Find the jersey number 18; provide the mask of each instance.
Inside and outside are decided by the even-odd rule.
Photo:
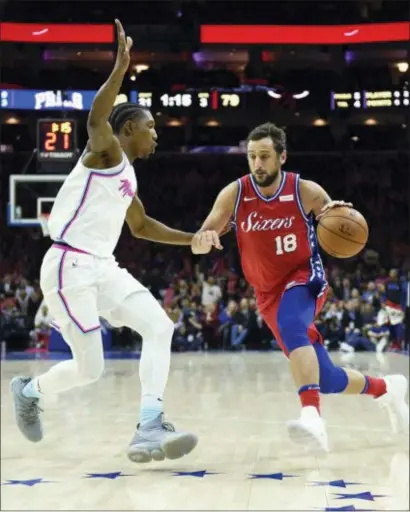
[[[289,234],[283,237],[278,235],[275,239],[276,245],[276,255],[283,255],[284,253],[288,253],[293,252],[296,250],[297,246],[297,242],[296,235],[294,234]]]

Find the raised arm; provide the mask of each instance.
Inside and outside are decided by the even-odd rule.
[[[98,91],[93,101],[89,114],[87,122],[87,130],[89,138],[87,149],[93,153],[106,153],[109,158],[109,164],[114,166],[122,162],[122,151],[118,140],[114,135],[108,120],[121,86],[125,74],[129,66],[130,60],[130,51],[132,44],[132,39],[126,36],[123,28],[119,20],[115,20],[117,30],[118,44],[117,56],[114,68],[111,74],[107,80]]]

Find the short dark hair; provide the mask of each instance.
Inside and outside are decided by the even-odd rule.
[[[274,124],[269,122],[267,122],[254,128],[248,135],[247,142],[252,141],[256,141],[260,140],[264,138],[271,138],[275,149],[279,154],[286,150],[286,135],[285,131]]]
[[[137,120],[142,119],[146,114],[150,112],[148,108],[137,105],[133,103],[124,102],[126,103],[121,103],[115,106],[110,114],[109,121],[115,134],[119,134],[126,121],[133,119]]]

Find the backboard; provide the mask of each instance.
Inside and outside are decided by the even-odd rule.
[[[32,226],[41,227],[40,215],[50,213],[53,203],[58,192],[67,175],[63,174],[38,174],[36,175],[11,175],[9,179],[9,201],[7,215],[7,221],[9,226],[14,227],[28,227]]]

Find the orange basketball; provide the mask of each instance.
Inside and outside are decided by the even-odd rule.
[[[330,255],[337,258],[349,258],[354,256],[360,252],[366,244],[368,239],[368,226],[366,221],[362,214],[355,209],[343,206],[329,209],[320,219],[317,229],[317,233],[318,241],[323,250]]]

